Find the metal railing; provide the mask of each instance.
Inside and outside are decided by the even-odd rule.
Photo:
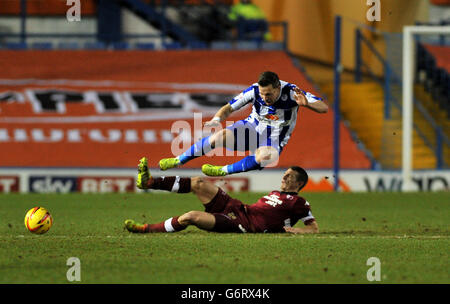
[[[403,85],[401,79],[390,66],[389,62],[380,54],[368,39],[364,36],[359,27],[355,31],[355,82],[360,83],[362,80],[362,69],[364,68],[371,77],[383,87],[384,97],[384,119],[391,119],[391,105],[395,106],[402,114],[402,106],[399,100],[391,92],[393,85],[397,85],[401,88]],[[443,144],[450,146],[450,141],[443,131],[441,126],[438,125],[434,119],[428,112],[418,99],[414,97],[413,101],[416,108],[433,129],[435,133],[436,146],[434,146],[417,124],[413,123],[414,130],[415,130],[429,148],[433,150],[437,161],[437,169],[442,169],[445,165],[445,161],[443,157]],[[362,46],[364,44],[383,66],[383,77],[376,76],[374,71],[370,67],[362,58]]]

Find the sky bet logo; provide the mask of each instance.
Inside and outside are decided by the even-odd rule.
[[[40,176],[31,176],[29,180],[29,191],[39,193],[67,193],[76,191],[77,177],[62,177]]]
[[[18,176],[0,176],[0,193],[7,193],[14,192],[18,192],[19,188],[19,180]]]
[[[74,192],[91,193],[106,193],[117,192],[122,193],[135,191],[134,182],[134,178],[126,176],[122,177],[86,177],[88,176],[80,177],[56,176],[31,176],[29,182],[29,191],[37,193],[65,193]]]

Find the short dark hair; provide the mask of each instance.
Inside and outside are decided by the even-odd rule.
[[[292,166],[288,169],[290,169],[297,172],[297,181],[302,181],[304,182],[302,186],[298,189],[298,192],[307,184],[308,180],[308,175],[306,171],[302,168],[298,166]]]
[[[275,73],[270,71],[266,71],[262,73],[261,73],[258,80],[258,84],[263,87],[265,87],[269,85],[272,85],[272,87],[277,88],[280,86],[280,81],[278,75]]]

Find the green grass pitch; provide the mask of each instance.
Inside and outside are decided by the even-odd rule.
[[[191,227],[180,233],[166,234],[130,234],[122,228],[124,220],[130,218],[144,222],[158,222],[191,210],[204,210],[193,194],[148,193],[142,194],[28,194],[0,194],[0,283],[70,283],[65,276],[70,267],[66,264],[69,257],[79,257],[81,265],[81,283],[170,283],[174,284],[221,283],[283,284],[298,283],[449,283],[449,254],[450,194],[446,192],[434,193],[301,193],[309,201],[322,233],[315,235],[268,234],[220,234],[207,232]],[[44,206],[52,213],[54,224],[50,231],[43,235],[34,235],[27,231],[23,222],[26,211],[35,206]],[[370,266],[366,264],[369,257],[378,257],[381,263],[381,282],[370,282],[366,279]],[[231,195],[247,203],[254,203],[262,193],[237,193]]]

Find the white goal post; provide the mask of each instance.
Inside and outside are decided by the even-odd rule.
[[[403,29],[403,85],[402,94],[403,98],[402,103],[402,134],[402,176],[403,184],[402,191],[413,191],[412,172],[412,141],[413,119],[413,91],[415,64],[414,56],[415,52],[414,34],[450,34],[450,26],[405,26]]]

